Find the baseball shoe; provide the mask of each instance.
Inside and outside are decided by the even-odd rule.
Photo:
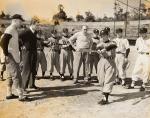
[[[70,74],[70,79],[73,80],[73,76],[74,75]]]
[[[134,86],[129,85],[125,85],[125,88],[128,89],[134,89]]]
[[[50,76],[50,80],[52,80],[52,81],[56,79],[54,77],[51,73]]]
[[[98,104],[103,105],[105,105],[109,103],[109,102],[103,99],[102,100],[98,102]]]
[[[19,97],[13,94],[9,95],[11,96],[6,96],[7,101],[8,100],[11,99],[15,99]]]
[[[140,91],[145,91],[145,87],[141,86]]]
[[[79,84],[79,81],[78,80],[74,80],[73,84]]]
[[[60,75],[61,81],[65,81],[65,78],[63,74]]]
[[[31,89],[38,89],[40,88],[34,85],[29,87]]]
[[[23,90],[23,94],[29,94],[29,91],[25,90]]]

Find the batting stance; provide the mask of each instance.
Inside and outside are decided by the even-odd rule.
[[[75,50],[76,50],[74,54],[75,54],[74,57],[74,81],[75,79],[74,84],[78,83],[78,81],[79,73],[82,62],[85,62],[86,77],[84,78],[87,83],[89,80],[89,74],[88,76],[89,72],[89,52],[84,52],[85,48],[87,50],[91,49],[92,44],[92,40],[90,34],[87,32],[88,28],[87,26],[83,26],[82,29],[82,31],[75,33],[69,40],[70,43]],[[76,42],[76,46],[75,47],[74,42]]]
[[[140,79],[142,80],[143,84],[141,86],[140,91],[145,91],[146,82],[147,84],[148,82],[148,81],[150,78],[149,79],[150,75],[150,40],[148,36],[147,35],[147,28],[141,28],[140,31],[140,36],[136,41],[136,47],[138,52],[138,56],[136,62],[135,61],[135,65],[132,75],[132,83],[130,87],[128,88],[134,88],[135,84],[136,81]]]
[[[116,47],[116,43],[109,40],[109,36],[108,31],[104,30],[103,29],[100,33],[100,34],[102,38],[102,42],[97,45],[98,50],[101,50],[99,51],[101,58],[98,64],[98,70],[97,74],[100,85],[103,87],[103,92],[104,98],[98,103],[103,105],[108,103],[108,98],[112,90],[113,86],[116,76],[116,72],[115,57],[115,50],[117,46]]]
[[[100,57],[99,59],[99,54],[96,52],[91,52],[90,57],[90,77],[93,71],[93,65],[95,68],[97,74],[97,65],[99,61]],[[100,41],[99,32],[99,30],[95,29],[93,30],[94,36],[92,37],[93,45],[92,43],[92,48],[90,49],[95,50],[96,50],[97,46],[97,45]]]
[[[48,39],[49,43],[49,49],[50,47],[49,52],[47,56],[49,64],[50,78],[52,80],[54,80],[53,74],[54,70],[54,65],[56,69],[59,74],[60,74],[60,50],[59,39],[58,35],[57,30],[52,30],[51,33],[52,36]]]
[[[62,37],[60,41],[60,44],[62,44],[61,48],[61,52],[60,56],[61,60],[60,65],[61,69],[60,67],[61,79],[62,80],[64,80],[64,75],[66,67],[66,65],[68,65],[68,69],[70,74],[70,79],[73,79],[73,74],[72,76],[73,72],[73,58],[72,45],[71,47],[69,40],[68,42],[69,37],[69,33],[67,28],[64,28],[63,31]]]
[[[42,72],[42,76],[43,78],[47,69],[47,62],[46,57],[44,51],[44,46],[47,46],[47,44],[48,43],[44,42],[44,37],[42,37],[42,33],[40,29],[37,34],[37,38],[38,36],[37,41],[37,62],[36,69],[38,72],[39,65],[40,63]]]
[[[19,28],[23,20],[22,16],[18,14],[16,14],[12,16],[12,21],[11,25],[7,27],[2,38],[1,43],[0,41],[0,46],[2,47],[4,55],[5,55],[5,62],[2,63],[6,63],[6,71],[8,75],[7,82],[8,80],[7,90],[7,94],[6,99],[11,99],[18,98],[19,95],[19,101],[24,101],[28,98],[23,95],[22,82],[21,72],[19,66],[20,59],[19,52],[18,33],[17,28]],[[16,90],[18,94],[18,96],[14,95],[12,92],[12,86],[14,85]]]
[[[117,77],[116,82],[118,84],[120,84],[120,80],[123,87],[124,86],[125,86],[126,73],[128,60],[128,56],[130,51],[129,43],[127,39],[123,38],[123,30],[121,28],[117,28],[119,29],[116,29],[117,38],[114,39],[115,43],[116,41],[117,47],[116,52],[116,56],[115,60],[117,69],[117,75],[118,79]]]

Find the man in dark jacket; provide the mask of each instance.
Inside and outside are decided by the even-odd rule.
[[[35,77],[37,73],[36,70],[37,54],[37,42],[36,31],[38,28],[38,23],[40,23],[36,20],[31,20],[31,22],[30,27],[25,30],[21,33],[19,37],[20,39],[20,43],[22,54],[22,62],[23,66],[22,70],[23,86],[24,90],[25,90],[29,87],[30,88],[38,89],[37,88],[35,85]]]

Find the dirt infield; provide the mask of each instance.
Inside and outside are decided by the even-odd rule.
[[[96,83],[89,85],[79,84],[81,85],[74,85],[72,81],[69,80],[62,82],[58,79],[54,81],[50,81],[49,79],[45,79],[41,79],[36,81],[37,86],[42,88],[38,91],[34,90],[30,90],[30,94],[28,95],[32,101],[30,102],[25,102],[21,103],[16,100],[5,100],[6,90],[6,81],[0,81],[0,118],[150,118],[150,89],[148,86],[146,92],[139,92],[139,85],[135,89],[129,90],[122,88],[120,85],[114,86],[114,88],[110,98],[110,104],[103,106],[96,104],[102,98],[101,91],[101,87]],[[131,52],[129,57],[130,63],[130,67],[128,70],[128,77],[131,78],[131,73],[133,69],[136,55],[134,47],[131,47]],[[41,74],[39,69],[39,75]]]

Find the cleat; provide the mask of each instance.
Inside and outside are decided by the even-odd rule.
[[[145,91],[145,87],[141,86],[140,91]]]
[[[103,105],[105,105],[109,103],[109,102],[103,99],[102,100],[98,102],[98,104]]]
[[[9,96],[6,96],[7,101],[8,100],[11,99],[15,99],[19,97],[13,94]]]

